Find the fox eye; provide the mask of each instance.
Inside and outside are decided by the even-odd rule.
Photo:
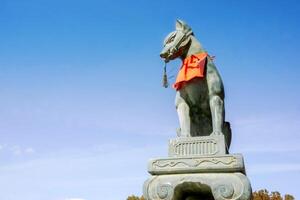
[[[167,43],[168,44],[174,41],[176,35],[171,36],[168,40]]]

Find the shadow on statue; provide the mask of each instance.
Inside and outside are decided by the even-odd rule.
[[[184,183],[177,185],[174,190],[174,200],[214,200],[211,190],[209,186],[204,184],[191,182],[184,182]]]

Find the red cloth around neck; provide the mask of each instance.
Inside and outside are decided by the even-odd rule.
[[[205,68],[206,58],[208,55],[206,52],[202,52],[197,54],[196,54],[185,58],[181,67],[179,71],[177,76],[176,81],[173,85],[173,88],[176,90],[180,90],[183,84],[184,83],[189,81],[197,77],[204,77],[204,72]]]

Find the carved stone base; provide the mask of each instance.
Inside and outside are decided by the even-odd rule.
[[[234,173],[208,173],[186,174],[176,174],[164,175],[152,176],[145,182],[144,187],[144,197],[148,200],[207,200],[250,200],[252,193],[250,183],[247,177],[241,173],[238,172]]]
[[[153,175],[169,174],[190,173],[199,173],[222,172],[240,172],[245,173],[245,169],[243,160],[243,156],[240,154],[225,154],[223,155],[212,156],[208,155],[206,156],[178,157],[174,157],[155,159],[151,159],[148,164],[148,172]]]
[[[152,175],[144,184],[144,197],[148,200],[250,200],[252,196],[251,184],[246,176],[242,154],[229,154],[226,147],[224,135],[209,135],[211,136],[191,137],[180,137],[170,140],[169,145],[169,158],[150,159],[148,166],[148,172]]]

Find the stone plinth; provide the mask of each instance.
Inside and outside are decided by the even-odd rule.
[[[210,135],[212,136],[194,137],[180,137],[175,139],[171,139],[169,143],[169,157],[165,158],[151,159],[148,164],[148,171],[152,176],[144,183],[144,197],[148,200],[250,200],[252,193],[250,182],[246,176],[243,158],[242,154],[227,154],[224,137],[223,135]]]
[[[251,199],[252,193],[250,183],[246,176],[241,173],[206,173],[202,174],[200,173],[198,174],[181,174],[167,175],[153,176],[145,182],[144,187],[144,197],[148,200],[215,200],[247,200]]]

